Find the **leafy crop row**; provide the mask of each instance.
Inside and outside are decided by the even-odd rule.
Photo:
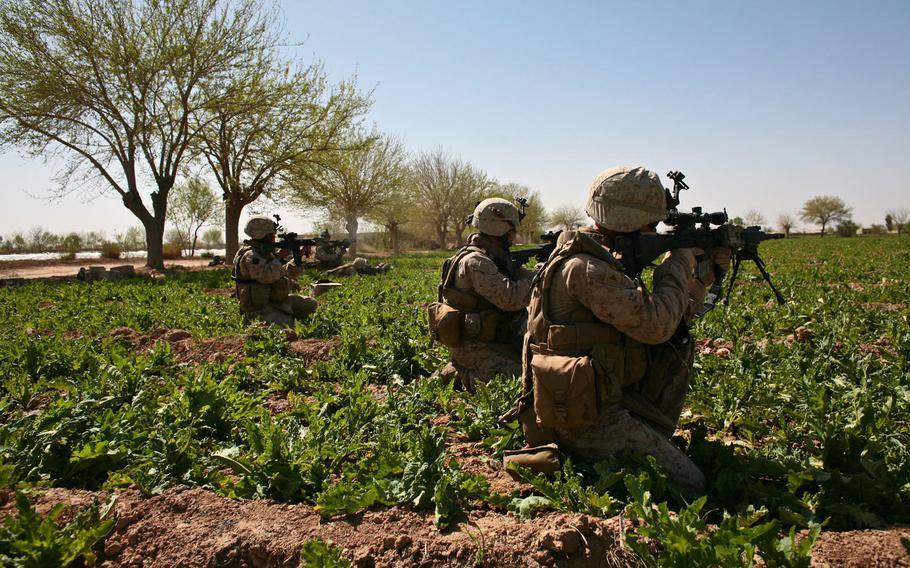
[[[626,539],[646,563],[747,563],[758,553],[768,565],[799,565],[819,528],[857,528],[910,522],[910,372],[910,239],[866,238],[862,239],[807,239],[769,243],[766,259],[790,304],[775,308],[757,273],[746,271],[728,307],[719,307],[696,326],[694,334],[725,345],[701,354],[678,441],[712,480],[708,493],[694,501],[669,484],[652,463],[621,458],[600,464],[568,463],[554,479],[518,472],[533,489],[530,494],[497,495],[484,478],[461,468],[451,448],[453,441],[475,441],[494,459],[523,443],[518,425],[497,423],[521,389],[517,378],[499,378],[470,395],[426,378],[444,361],[445,353],[428,339],[421,305],[434,299],[441,254],[401,258],[390,274],[353,278],[324,298],[313,319],[297,324],[297,335],[333,340],[332,360],[308,364],[294,354],[281,330],[245,326],[232,299],[203,291],[231,286],[226,270],[149,280],[28,286],[0,291],[0,484],[7,486],[47,485],[96,489],[134,484],[150,495],[176,484],[207,487],[231,497],[308,502],[327,517],[397,503],[434,510],[440,527],[456,522],[466,508],[493,508],[527,518],[547,509],[638,519]],[[110,331],[123,325],[145,334],[159,327],[188,329],[194,340],[247,335],[242,356],[223,363],[185,363],[163,342],[145,353]],[[272,413],[265,403],[276,396],[290,401],[287,411]],[[798,542],[793,532],[806,529],[810,537]]]

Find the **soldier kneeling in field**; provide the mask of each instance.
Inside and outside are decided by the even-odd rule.
[[[291,261],[284,264],[275,253],[276,223],[267,217],[252,217],[246,224],[244,231],[251,239],[246,240],[235,256],[232,276],[236,284],[236,294],[240,304],[240,309],[246,319],[256,319],[285,326],[292,326],[295,320],[315,312],[318,305],[316,299],[290,294],[296,287],[296,279],[301,269]],[[280,251],[287,255],[290,251]]]
[[[696,257],[706,253],[700,249],[682,248],[671,251],[654,271],[652,291],[648,291],[641,279],[629,276],[611,250],[616,238],[638,232],[654,232],[658,223],[667,217],[666,193],[657,175],[641,167],[607,169],[594,180],[585,209],[595,226],[561,235],[532,292],[524,357],[525,393],[511,417],[519,417],[530,449],[506,458],[541,470],[557,468],[555,447],[549,446],[550,459],[544,445],[555,443],[560,450],[592,463],[624,453],[653,457],[680,486],[697,491],[704,490],[707,481],[697,466],[671,442],[688,389],[693,365],[694,343],[688,333],[688,323],[703,306],[707,288],[714,281],[714,271],[703,281],[696,276]],[[731,254],[729,248],[708,251],[718,268],[729,269]]]
[[[438,288],[438,302],[430,305],[428,310],[430,330],[434,339],[449,348],[452,361],[436,374],[447,380],[453,380],[463,388],[472,390],[476,381],[487,381],[497,374],[516,375],[521,373],[521,340],[526,331],[527,313],[525,309],[529,301],[532,273],[512,263],[508,249],[514,242],[521,215],[517,207],[505,199],[491,198],[478,203],[470,223],[480,231],[470,236],[467,245],[445,262],[442,271],[442,280]]]

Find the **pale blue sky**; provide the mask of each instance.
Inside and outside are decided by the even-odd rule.
[[[401,138],[412,151],[442,147],[488,171],[499,180],[521,182],[540,192],[546,205],[583,204],[588,185],[598,172],[613,165],[644,165],[664,176],[671,168],[684,171],[693,189],[684,196],[683,206],[725,207],[734,215],[756,208],[772,223],[780,212],[796,213],[807,198],[821,194],[838,195],[854,208],[856,221],[881,224],[886,210],[910,205],[910,2],[491,2],[284,2],[289,37],[306,43],[295,52],[304,59],[320,58],[334,79],[357,73],[361,87],[376,89],[370,121]],[[87,205],[74,195],[54,205],[25,196],[50,186],[52,169],[9,153],[0,158],[8,206],[0,210],[0,235],[39,224],[56,230],[121,229],[137,223],[117,200],[101,199]]]

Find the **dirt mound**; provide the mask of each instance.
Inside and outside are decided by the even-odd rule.
[[[146,353],[154,349],[159,342],[166,342],[179,361],[188,363],[199,362],[223,362],[233,358],[242,357],[248,336],[244,335],[199,339],[193,339],[190,333],[184,330],[158,327],[145,334],[127,327],[119,327],[110,331],[108,336],[119,338],[133,346],[139,353]],[[322,339],[316,338],[298,339],[291,333],[289,337],[289,349],[309,363],[329,359],[333,348],[340,342],[340,338]]]
[[[321,538],[343,548],[345,555],[359,567],[444,566],[621,566],[634,565],[630,552],[621,543],[621,519],[604,519],[574,514],[547,513],[529,521],[490,511],[472,511],[452,530],[441,532],[433,525],[433,512],[396,507],[323,521],[310,505],[279,504],[271,501],[237,501],[220,497],[209,491],[177,487],[151,498],[143,498],[135,489],[116,491],[115,526],[102,544],[101,565],[110,568],[133,566],[298,566],[300,546],[310,538]],[[822,533],[813,550],[813,566],[910,566],[910,558],[899,541],[910,536],[910,528],[895,528],[879,530]],[[68,506],[60,521],[65,522],[94,499],[104,503],[111,497],[108,493],[53,488],[36,491],[30,496],[34,507],[43,515],[57,502]],[[0,491],[0,519],[14,513],[12,493]]]
[[[315,338],[303,339],[298,339],[290,342],[289,347],[292,352],[304,358],[308,363],[327,360],[331,357],[331,350],[340,343],[340,338],[334,337],[328,340]]]
[[[234,297],[235,293],[235,289],[232,287],[227,288],[203,288],[203,292],[208,295],[222,297]]]

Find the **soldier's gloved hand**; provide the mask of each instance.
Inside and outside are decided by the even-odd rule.
[[[280,248],[275,251],[275,254],[278,259],[283,260],[287,259],[291,254],[291,250],[284,248]]]
[[[704,255],[704,250],[699,248],[681,248],[679,249],[675,249],[669,252],[664,261],[665,262],[676,259],[687,267],[687,273],[694,276],[697,266],[697,257],[703,255]]]

